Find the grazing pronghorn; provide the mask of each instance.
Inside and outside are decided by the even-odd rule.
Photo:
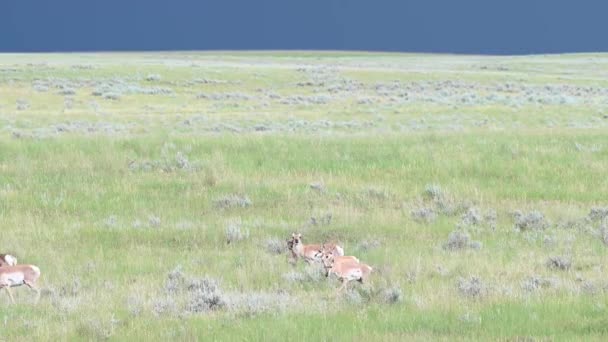
[[[5,266],[13,266],[17,265],[17,260],[14,256],[7,254],[0,254],[0,267]]]
[[[0,267],[0,289],[5,288],[9,296],[12,303],[14,304],[15,302],[11,292],[10,288],[19,286],[26,285],[37,293],[36,300],[36,304],[39,300],[40,296],[40,290],[35,286],[36,282],[40,276],[40,270],[37,266],[31,265],[16,265],[14,266],[6,266]]]
[[[324,252],[322,258],[323,265],[328,271],[328,275],[335,274],[342,283],[342,286],[338,289],[338,293],[346,289],[348,282],[355,280],[364,283],[368,277],[373,268],[366,264],[353,260],[345,260],[341,261],[334,256],[332,252]]]
[[[301,258],[309,264],[316,262],[320,262],[319,256],[318,254],[322,247],[321,245],[317,244],[304,245],[302,242],[302,238],[300,233],[293,233],[292,236],[291,242],[288,241],[288,246],[291,246],[292,255],[296,258]],[[334,244],[326,244],[326,249],[332,252],[338,256],[343,256],[344,252],[343,248],[338,245]]]

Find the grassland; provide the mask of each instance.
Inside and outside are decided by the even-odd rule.
[[[42,269],[40,303],[34,306],[27,288],[15,288],[18,305],[9,305],[7,295],[0,292],[0,340],[337,340],[494,340],[498,339],[605,340],[608,333],[608,200],[608,55],[594,54],[509,57],[307,52],[190,53],[60,54],[0,55],[0,249]],[[324,279],[316,268],[289,264],[283,242],[294,231],[302,232],[305,242],[336,241],[375,269],[370,286],[355,286],[344,296],[335,296],[337,281]]]

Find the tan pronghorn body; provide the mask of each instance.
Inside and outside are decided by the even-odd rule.
[[[332,258],[334,258],[334,265],[337,264],[345,263],[349,262],[360,263],[359,259],[354,256],[337,256]],[[323,263],[325,271],[325,276],[329,278],[331,267],[326,266],[325,263]],[[316,258],[321,261],[325,252],[321,250]]]
[[[36,287],[36,283],[40,275],[40,270],[37,266],[31,265],[18,265],[14,266],[8,266],[0,267],[0,289],[5,288],[9,296],[12,303],[14,303],[14,299],[11,292],[10,288],[18,286],[25,285],[37,293],[36,302],[38,302],[40,295],[40,290]]]
[[[339,292],[346,289],[348,282],[355,280],[364,283],[372,271],[372,267],[366,264],[361,263],[357,260],[340,258],[341,257],[334,257],[331,252],[325,252],[322,257],[323,265],[328,271],[328,275],[335,274],[342,282],[342,286],[337,290]]]
[[[291,246],[292,255],[296,258],[302,258],[306,262],[310,264],[314,262],[320,262],[320,253],[323,248],[333,253],[337,256],[343,256],[344,252],[343,248],[335,244],[326,244],[322,245],[318,244],[314,244],[304,245],[302,242],[301,234],[294,233],[292,236],[291,242],[288,241],[288,245],[292,245]]]
[[[13,266],[17,265],[17,260],[14,256],[7,254],[0,254],[0,267],[7,266]]]

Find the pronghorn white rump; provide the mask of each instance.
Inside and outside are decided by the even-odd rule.
[[[9,254],[0,254],[0,267],[5,266],[13,266],[17,265],[17,258]]]
[[[297,258],[301,258],[305,261],[310,264],[314,262],[320,262],[319,256],[319,252],[324,248],[327,250],[331,251],[337,256],[344,256],[344,251],[342,247],[335,244],[326,244],[322,245],[318,244],[312,244],[304,245],[302,241],[302,234],[298,233],[293,233],[291,240],[288,240],[288,246],[292,252],[292,256],[297,259]]]
[[[17,265],[13,266],[8,266],[0,267],[0,289],[5,288],[13,305],[15,302],[11,292],[10,288],[25,285],[37,293],[36,302],[38,302],[40,295],[40,290],[37,288],[36,283],[41,273],[39,268],[34,265]]]

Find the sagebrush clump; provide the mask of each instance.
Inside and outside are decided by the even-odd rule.
[[[225,232],[226,240],[228,244],[236,242],[247,239],[249,236],[249,230],[242,227],[242,223],[240,219],[232,219],[234,220],[229,220],[226,224]]]
[[[240,208],[245,208],[251,206],[253,203],[247,195],[234,194],[230,194],[217,199],[214,202],[215,207],[219,209]]]
[[[449,234],[447,241],[443,245],[443,250],[454,251],[468,249],[468,248],[477,250],[481,248],[482,246],[481,242],[477,241],[472,241],[467,233],[463,231],[459,230],[455,230]]]
[[[488,291],[487,286],[483,283],[479,277],[475,276],[471,276],[470,278],[459,278],[457,286],[460,294],[465,297],[478,299],[486,295]]]
[[[277,238],[269,238],[264,241],[264,245],[267,252],[271,254],[281,254],[287,252],[287,246],[284,240]]]
[[[551,269],[568,270],[572,267],[572,262],[571,258],[567,257],[559,256],[550,256],[546,262],[546,266]]]
[[[542,230],[548,228],[550,224],[542,213],[538,211],[532,211],[528,213],[523,213],[520,211],[514,211],[513,215],[515,222],[515,226],[518,230],[523,231],[538,230]]]
[[[187,288],[189,295],[188,304],[187,302],[186,311],[190,313],[198,313],[218,310],[224,308],[227,304],[226,297],[220,289],[218,283],[215,279],[204,277],[205,278],[192,279],[188,281]]]

